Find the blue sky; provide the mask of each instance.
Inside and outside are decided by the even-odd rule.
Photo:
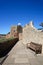
[[[34,22],[34,26],[37,28],[40,28],[39,24],[42,22],[43,22],[43,0],[0,0],[0,35],[2,32],[2,34],[6,33],[5,34],[9,32],[10,31],[10,27],[14,25],[18,25],[16,24],[21,23],[22,27],[23,26],[28,23],[30,23],[28,22],[32,20]]]

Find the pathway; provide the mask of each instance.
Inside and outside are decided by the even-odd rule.
[[[27,47],[22,43],[22,39],[21,41],[18,41],[17,43],[12,49],[9,53],[8,56],[2,65],[43,65],[43,55],[41,54],[35,55],[35,53],[29,49],[25,48]]]

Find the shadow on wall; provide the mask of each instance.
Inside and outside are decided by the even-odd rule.
[[[17,28],[19,39],[20,40],[22,40],[22,37],[23,29],[21,25],[18,25]]]
[[[23,32],[22,27],[21,25],[18,25],[17,28],[18,33],[22,33]]]

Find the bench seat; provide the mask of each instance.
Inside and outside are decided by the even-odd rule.
[[[36,54],[40,54],[42,51],[42,45],[37,43],[31,42],[27,44],[27,48],[31,49],[31,50],[35,51]],[[29,44],[31,45],[28,45]]]

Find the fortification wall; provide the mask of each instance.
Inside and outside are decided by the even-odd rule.
[[[23,43],[26,44],[32,42],[30,41],[40,44],[42,44],[42,54],[43,52],[43,32],[40,31],[30,25],[26,25],[23,29]]]

